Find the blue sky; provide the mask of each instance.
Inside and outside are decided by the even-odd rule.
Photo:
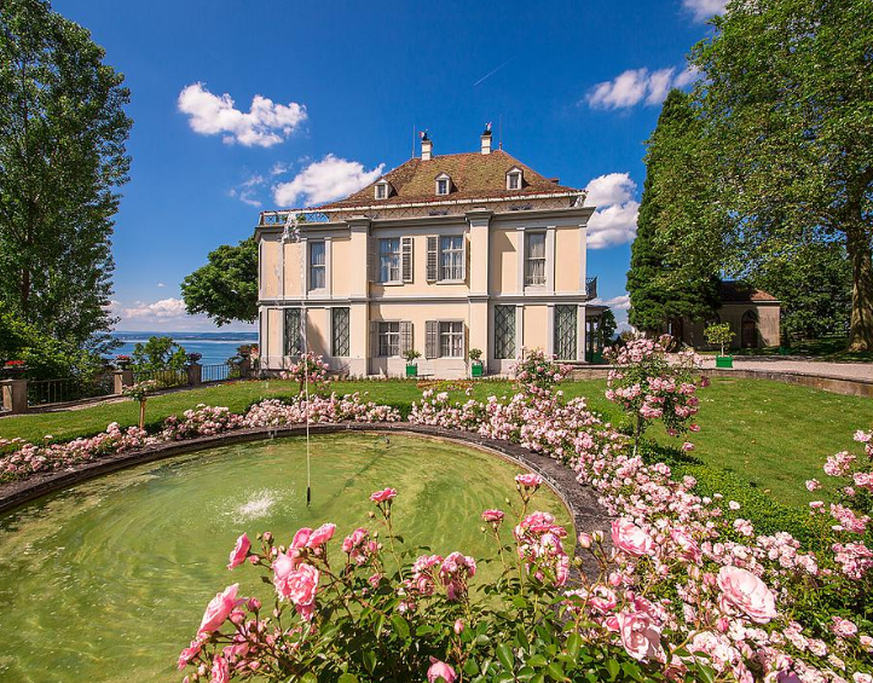
[[[133,159],[130,183],[125,186],[113,244],[116,263],[114,305],[122,330],[215,329],[207,320],[184,315],[178,284],[221,243],[235,243],[251,234],[259,209],[321,201],[352,190],[410,158],[413,126],[429,129],[436,154],[476,150],[484,122],[501,120],[504,149],[543,174],[575,187],[587,188],[598,207],[589,254],[589,274],[599,276],[602,299],[616,302],[620,320],[636,210],[644,176],[644,141],[653,128],[669,85],[687,85],[694,77],[685,71],[685,53],[711,30],[704,21],[723,7],[723,0],[563,2],[470,2],[412,3],[181,1],[56,0],[53,8],[88,28],[107,52],[106,61],[125,74],[133,98],[128,111],[135,121],[128,148]]]

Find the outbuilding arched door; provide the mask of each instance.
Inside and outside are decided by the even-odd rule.
[[[743,314],[741,326],[741,346],[744,348],[753,348],[758,346],[757,316],[754,311],[748,310]]]

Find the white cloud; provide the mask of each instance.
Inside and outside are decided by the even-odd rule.
[[[359,190],[379,178],[383,174],[384,164],[380,164],[374,169],[367,171],[361,163],[344,159],[329,154],[321,160],[311,163],[307,166],[290,181],[278,184],[273,187],[273,197],[276,204],[282,207],[289,207],[298,204],[315,205],[344,197]]]
[[[286,173],[290,170],[291,166],[290,164],[286,164],[282,162],[277,162],[271,167],[270,174],[272,176],[282,175]]]
[[[723,14],[728,0],[682,0],[683,8],[692,12],[695,21],[704,22],[710,17],[716,14]]]
[[[267,179],[262,175],[256,173],[235,187],[230,189],[227,194],[231,197],[236,198],[248,205],[255,207],[261,207],[262,203],[256,196],[258,191],[265,183]]]
[[[687,68],[676,75],[676,68],[669,67],[650,72],[646,67],[638,69],[627,70],[611,81],[602,82],[591,88],[584,99],[593,109],[611,109],[630,108],[642,103],[646,106],[652,106],[662,103],[671,89],[685,87],[697,79],[697,71]]]
[[[609,299],[603,302],[605,305],[618,310],[628,310],[630,307],[630,299],[628,294],[624,294]]]
[[[158,282],[156,286],[159,288],[163,288],[166,287],[166,284],[162,282]]]
[[[226,93],[218,96],[208,91],[202,82],[186,86],[180,93],[177,102],[179,110],[189,116],[189,123],[193,131],[206,135],[222,134],[223,142],[230,144],[235,142],[245,146],[269,147],[282,142],[304,122],[308,116],[305,106],[291,101],[287,105],[277,104],[268,98],[258,95],[254,96],[248,113],[235,108],[233,99]]]
[[[151,303],[135,302],[134,307],[124,308],[120,309],[120,316],[124,319],[135,319],[152,321],[153,322],[168,319],[175,319],[187,317],[187,314],[184,302],[180,299],[172,298],[168,298]]]
[[[588,246],[594,250],[632,242],[636,235],[639,203],[632,198],[637,186],[630,178],[628,173],[611,173],[596,178],[588,183],[585,205],[598,207],[588,222]]]

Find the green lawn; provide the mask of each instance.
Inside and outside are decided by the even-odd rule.
[[[841,450],[853,448],[852,435],[857,428],[870,428],[873,403],[870,399],[835,394],[778,382],[724,378],[716,378],[710,387],[701,391],[700,432],[691,439],[697,446],[692,455],[712,468],[721,468],[733,474],[741,484],[768,494],[777,502],[804,506],[812,497],[802,485],[806,479],[816,477],[825,481],[821,466],[825,457]],[[70,411],[0,419],[0,436],[38,441],[48,433],[61,440],[101,432],[111,420],[124,425],[136,424],[137,406],[130,401]],[[202,403],[225,406],[242,413],[251,403],[263,397],[287,395],[297,391],[295,383],[271,380],[233,383],[149,398],[147,420],[156,427],[165,417]],[[421,395],[413,381],[337,382],[332,388],[339,393],[355,391],[368,392],[371,400],[404,407]],[[618,424],[622,418],[615,405],[604,399],[605,380],[567,382],[562,387],[568,397],[587,396],[592,409]],[[500,396],[513,393],[509,382],[482,381],[475,384],[474,397],[483,399],[492,394]],[[664,445],[679,443],[656,428],[651,434]]]

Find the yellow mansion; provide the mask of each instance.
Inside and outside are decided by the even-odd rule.
[[[259,248],[259,327],[262,370],[279,371],[295,360],[305,347],[323,356],[335,371],[352,375],[403,375],[406,350],[419,351],[418,375],[446,378],[466,377],[470,371],[469,350],[480,349],[488,373],[505,373],[525,349],[541,348],[561,361],[585,361],[597,282],[586,274],[587,223],[595,208],[583,206],[584,192],[540,175],[502,150],[492,149],[490,130],[481,135],[479,152],[437,155],[426,135],[421,142],[421,153],[367,187],[339,201],[318,207],[262,212],[256,231]]]

